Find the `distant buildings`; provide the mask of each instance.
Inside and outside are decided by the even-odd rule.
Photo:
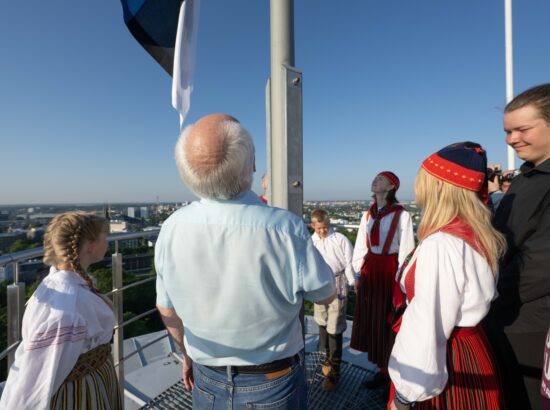
[[[124,220],[123,220],[114,219],[110,220],[110,233],[114,233],[127,232],[128,226],[128,222]]]
[[[23,230],[17,230],[10,232],[4,233],[0,233],[0,253],[6,253],[11,245],[15,243],[18,240],[27,240],[27,232]]]
[[[128,207],[127,213],[128,217],[139,219],[138,218],[146,219],[145,220],[149,219],[149,208],[146,206],[141,206],[139,207],[135,206],[131,206],[133,207]]]

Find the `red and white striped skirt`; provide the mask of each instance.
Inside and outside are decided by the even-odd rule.
[[[470,328],[456,328],[448,341],[447,348],[447,370],[449,375],[447,385],[441,394],[431,399],[416,403],[415,409],[442,409],[457,410],[461,409],[476,410],[498,410],[505,409],[504,401],[494,360],[485,335],[480,325]],[[394,387],[392,382],[388,410],[394,397]]]

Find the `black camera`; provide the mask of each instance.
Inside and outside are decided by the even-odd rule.
[[[511,181],[522,172],[519,170],[513,170],[512,172],[508,173],[505,175],[502,174],[502,170],[498,169],[487,168],[487,177],[489,181],[494,182],[495,178],[498,178],[498,184],[501,186],[503,182],[507,182]]]

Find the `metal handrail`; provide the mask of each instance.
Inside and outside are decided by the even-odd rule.
[[[5,266],[9,264],[15,264],[14,284],[17,284],[19,276],[19,264],[22,262],[42,257],[44,253],[44,247],[38,247],[30,249],[12,253],[0,256],[0,266]],[[108,242],[115,242],[115,251],[118,252],[118,241],[123,240],[133,239],[153,236],[158,234],[161,228],[144,231],[112,234],[107,237]],[[122,287],[113,289],[105,295],[111,295],[144,283],[155,280],[154,276],[137,281]],[[17,340],[0,353],[0,360],[4,359],[17,348],[22,340]],[[116,326],[115,330],[153,313],[157,309],[152,309]]]
[[[7,355],[17,348],[17,347],[20,343],[20,341],[17,341],[0,353],[0,360],[4,359]]]
[[[4,266],[10,263],[14,263],[21,262],[43,256],[44,251],[43,247],[38,247],[4,255],[0,255],[0,266]],[[160,232],[160,228],[146,231],[133,232],[112,234],[108,236],[108,242],[111,242],[120,240],[133,239],[152,236]],[[358,229],[360,225],[348,224],[335,224],[332,226],[337,227],[354,229]]]
[[[166,333],[165,334],[157,338],[138,348],[133,352],[124,357],[114,364],[115,367],[117,367],[126,360],[131,357],[148,347],[161,340],[169,336],[169,335],[170,334]]]
[[[0,256],[0,266],[4,266],[10,263],[14,263],[21,262],[43,256],[44,252],[44,248],[42,247],[29,249]],[[156,229],[153,229],[146,231],[119,233],[112,234],[107,237],[108,242],[115,242],[121,240],[132,239],[154,236],[160,232],[160,228]]]
[[[116,293],[136,286],[141,284],[155,280],[157,278],[154,276],[152,276],[145,279],[133,282],[124,286],[121,288],[116,288],[104,294],[105,296],[109,296]]]
[[[44,253],[44,248],[40,247],[0,256],[0,267],[12,263],[16,264],[16,274],[14,278],[16,283],[18,279],[19,267],[19,263],[32,259],[41,257]],[[115,242],[115,255],[118,254],[118,241],[123,240],[140,238],[154,236],[160,232],[160,228],[146,231],[114,234],[108,236],[108,242]],[[119,365],[129,358],[162,339],[170,335],[167,333],[138,348],[130,354],[121,358],[116,362],[115,366],[119,367],[118,373],[121,383],[124,378],[124,374]],[[124,290],[155,280],[155,275],[123,286],[115,287],[105,295],[117,296]],[[127,325],[143,318],[155,312],[157,308],[153,308],[115,326],[114,329],[118,333]],[[15,350],[22,340],[18,340],[0,353],[0,361]],[[334,224],[335,227],[350,229],[358,229],[360,225],[346,224]],[[115,266],[113,266],[113,277],[115,274]],[[123,347],[120,347],[122,354]],[[112,342],[116,343],[116,339]]]
[[[115,325],[113,329],[116,330],[136,321],[157,311],[156,307],[147,311],[133,317],[124,322],[119,325]]]

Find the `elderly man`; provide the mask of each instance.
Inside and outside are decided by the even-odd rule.
[[[254,146],[250,135],[236,119],[226,115],[214,114],[205,117],[184,129],[176,146],[176,162],[182,178],[201,200],[179,210],[164,222],[156,246],[155,262],[157,273],[157,306],[169,331],[184,354],[183,381],[187,389],[193,390],[193,408],[275,408],[306,409],[306,386],[303,350],[304,346],[299,313],[304,298],[320,304],[329,304],[335,297],[334,275],[314,247],[304,223],[288,211],[267,206],[250,190],[254,171]]]

